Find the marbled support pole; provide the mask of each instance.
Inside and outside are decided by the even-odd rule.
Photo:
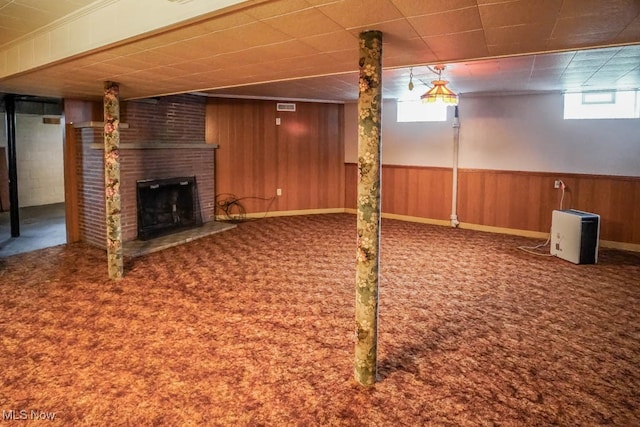
[[[119,279],[123,277],[123,258],[121,224],[120,168],[119,149],[120,142],[119,131],[119,87],[117,83],[105,82],[104,87],[104,160],[105,182],[105,206],[108,270],[109,278],[114,279]]]
[[[378,31],[369,31],[359,34],[360,47],[359,63],[358,142],[357,231],[356,282],[356,334],[355,357],[355,379],[360,385],[371,386],[376,382],[377,366],[378,294],[379,270],[379,260],[381,164],[381,137],[382,79],[382,33]]]

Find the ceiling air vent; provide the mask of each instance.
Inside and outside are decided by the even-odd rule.
[[[277,103],[277,111],[295,112],[296,110],[296,104],[294,103]]]

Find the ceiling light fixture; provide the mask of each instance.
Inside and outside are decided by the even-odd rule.
[[[413,80],[413,69],[411,66],[410,71],[410,80],[408,86],[409,91],[412,91],[414,87]]]
[[[429,66],[429,69],[438,75],[438,79],[433,81],[432,82],[433,86],[431,89],[421,96],[422,102],[425,103],[441,102],[455,105],[458,101],[458,96],[446,86],[448,82],[447,80],[443,80],[441,76],[445,66],[443,65],[436,65],[432,70]]]

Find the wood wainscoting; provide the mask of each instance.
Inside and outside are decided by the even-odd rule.
[[[383,165],[382,170],[382,187],[381,191],[382,205],[382,211],[387,214],[430,219],[435,222],[448,221],[451,212],[452,184],[452,171],[448,168]],[[353,163],[347,163],[345,173],[346,179],[345,208],[350,209],[356,209],[357,185],[357,165]]]
[[[558,173],[459,169],[457,215],[462,224],[478,228],[512,231],[516,234],[550,233],[551,215],[554,209],[566,209],[576,209],[601,215],[601,240],[620,244],[624,248],[640,247],[640,177],[628,177]],[[449,219],[451,212],[452,182],[452,170],[447,168],[382,165],[382,209],[385,214],[429,219],[435,222]],[[347,163],[345,169],[346,184],[345,205],[347,209],[356,209],[357,173],[357,164]],[[564,199],[561,189],[554,189],[554,180],[561,180],[565,183]]]
[[[216,194],[223,198],[231,194],[239,198],[247,213],[298,211],[344,208],[344,179],[343,104],[296,102],[296,111],[277,112],[276,101],[218,98],[211,98],[207,100],[206,119],[206,142],[220,145],[216,155]],[[275,195],[278,188],[282,190],[282,196]]]

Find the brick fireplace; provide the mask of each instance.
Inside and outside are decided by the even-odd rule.
[[[122,239],[124,243],[138,239],[137,182],[149,180],[169,180],[180,177],[194,177],[197,182],[198,200],[202,223],[212,222],[215,218],[215,187],[214,183],[215,145],[205,143],[205,98],[189,95],[177,95],[150,100],[130,101],[121,104],[120,153],[121,175],[121,205]],[[80,240],[102,248],[106,248],[103,148],[102,122],[74,123],[76,135],[76,172],[78,184],[78,216]]]

